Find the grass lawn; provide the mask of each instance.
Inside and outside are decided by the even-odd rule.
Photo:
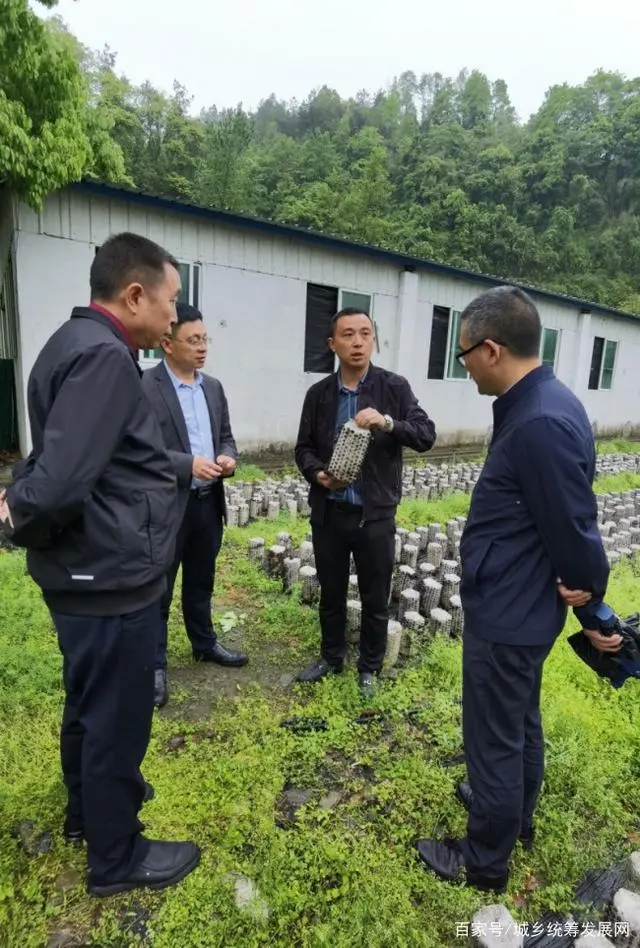
[[[149,944],[157,948],[250,948],[263,945],[272,948],[450,948],[461,943],[455,928],[492,900],[468,888],[445,886],[418,864],[412,844],[418,836],[463,834],[466,815],[452,793],[465,768],[454,760],[460,752],[460,643],[439,641],[382,687],[375,706],[390,713],[384,720],[366,725],[354,723],[362,709],[353,670],[309,688],[290,684],[291,677],[318,649],[317,615],[252,567],[245,555],[248,537],[261,534],[270,543],[282,528],[304,538],[309,524],[284,518],[228,532],[220,561],[217,607],[221,641],[247,649],[251,663],[240,670],[191,666],[188,643],[175,614],[170,642],[170,705],[157,715],[143,773],[156,787],[156,797],[142,812],[150,838],[195,839],[204,848],[201,866],[179,886],[161,893],[133,893],[105,900],[90,900],[83,888],[84,854],[66,848],[60,838],[64,800],[58,761],[61,663],[50,619],[37,590],[26,575],[22,553],[0,553],[0,836],[0,945],[10,948],[43,948],[53,932],[75,933],[78,945],[122,946]],[[510,887],[504,902],[519,920],[533,922],[543,910],[571,910],[574,886],[588,868],[609,865],[640,842],[640,737],[637,684],[631,681],[618,691],[598,680],[574,655],[562,636],[546,665],[543,700],[547,745],[547,774],[538,814],[539,841],[531,853],[516,849]],[[456,494],[439,502],[403,502],[397,522],[408,527],[466,512],[469,498]],[[623,614],[640,606],[640,566],[626,561],[615,568],[608,599]],[[50,830],[50,851],[30,856],[11,828],[31,820],[33,836]],[[328,729],[297,734],[278,725],[293,714],[325,719]],[[259,893],[246,912],[235,907],[236,872],[252,880]],[[598,482],[599,491],[640,487],[640,477],[626,474]],[[305,791],[306,804],[295,810],[285,790]]]

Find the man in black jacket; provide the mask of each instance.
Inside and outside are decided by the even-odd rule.
[[[488,291],[470,303],[461,316],[459,358],[483,394],[495,396],[493,437],[482,473],[475,489],[461,545],[462,572],[461,593],[465,617],[463,648],[463,736],[469,782],[457,785],[458,798],[470,809],[466,838],[458,842],[418,841],[418,851],[424,862],[442,878],[452,881],[465,869],[467,882],[479,888],[501,892],[507,887],[509,858],[518,838],[525,847],[533,845],[533,816],[544,773],[544,746],[540,712],[540,692],[544,662],[564,625],[569,603],[586,630],[605,594],[609,569],[597,523],[597,507],[592,488],[596,458],[590,421],[579,399],[539,359],[541,327],[537,309],[528,295],[513,286]],[[617,650],[622,637],[586,632],[596,648]]]
[[[403,446],[425,453],[435,443],[435,427],[414,396],[407,379],[370,364],[375,340],[371,317],[356,308],[339,311],[332,321],[329,345],[340,361],[338,372],[312,386],[305,397],[295,452],[296,464],[310,485],[311,520],[316,564],[320,586],[321,657],[298,675],[299,681],[318,681],[330,672],[341,672],[346,649],[346,610],[350,557],[354,556],[362,604],[362,621],[358,670],[362,694],[368,698],[374,693],[374,676],[380,672],[386,650],[389,600],[395,549],[395,512],[401,498]],[[337,482],[325,472],[341,428],[350,418],[373,434],[359,479],[349,486]]]
[[[218,642],[212,621],[212,597],[214,588],[216,559],[221,546],[226,509],[222,478],[234,475],[236,465],[237,450],[230,423],[228,404],[223,387],[217,379],[202,372],[208,349],[208,339],[202,315],[198,308],[180,302],[177,307],[177,321],[170,336],[161,341],[166,360],[143,374],[143,387],[159,420],[166,445],[172,450],[180,489],[179,501],[180,525],[174,559],[169,571],[167,588],[161,600],[162,626],[156,661],[155,684],[155,704],[161,708],[168,700],[167,673],[167,627],[176,576],[182,564],[182,613],[194,660],[229,666],[243,666],[248,660],[246,655],[226,648]]]
[[[178,520],[176,479],[159,426],[141,386],[137,349],[155,347],[174,321],[180,281],[176,260],[151,241],[133,234],[120,234],[107,240],[95,255],[90,274],[91,306],[74,308],[70,319],[49,339],[35,362],[27,387],[33,451],[14,473],[14,480],[0,500],[0,518],[13,543],[27,548],[29,573],[41,588],[58,634],[66,695],[61,737],[61,762],[68,795],[65,835],[70,842],[87,842],[90,893],[107,895],[141,886],[161,888],[179,881],[199,863],[199,848],[193,844],[146,840],[137,815],[148,788],[139,771],[148,745],[153,714],[154,662],[160,623],[160,603],[174,551]]]

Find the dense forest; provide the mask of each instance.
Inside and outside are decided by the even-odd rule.
[[[86,89],[84,127],[98,146],[82,172],[121,181],[144,191],[269,218],[503,277],[541,285],[626,309],[640,312],[640,78],[628,79],[616,73],[597,72],[580,85],[551,87],[536,114],[526,123],[519,123],[505,82],[473,70],[450,79],[437,73],[404,73],[388,88],[346,99],[326,86],[312,92],[302,103],[266,96],[255,111],[211,107],[194,116],[188,91],[176,83],[170,96],[147,84],[136,86],[118,72],[116,57],[109,49],[97,53],[84,49],[55,17],[49,27],[80,65]]]

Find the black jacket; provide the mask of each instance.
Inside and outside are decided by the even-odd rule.
[[[179,506],[183,517],[192,481],[192,467],[193,461],[186,424],[176,391],[163,363],[143,373],[142,385],[160,423],[165,445],[170,449],[170,453],[178,479],[178,485],[180,489]],[[202,373],[203,388],[211,422],[212,436],[216,457],[222,454],[235,459],[237,455],[237,447],[232,433],[227,400],[222,385],[216,378]],[[219,493],[220,508],[226,519],[226,507],[222,478],[213,485]]]
[[[465,635],[474,635],[492,642],[517,645],[543,645],[552,643],[565,625],[567,609],[557,590],[558,578],[569,588],[590,591],[594,597],[588,606],[574,611],[587,628],[590,612],[604,599],[610,570],[597,523],[597,506],[592,487],[596,466],[596,456],[591,426],[580,400],[543,365],[526,376],[494,402],[493,436],[486,462],[473,493],[468,519],[461,543],[462,576],[461,593],[465,616]]]
[[[178,523],[176,476],[156,418],[143,391],[139,366],[117,328],[104,316],[90,308],[75,307],[69,320],[50,338],[37,358],[29,379],[28,402],[33,448],[28,458],[17,465],[6,495],[15,529],[6,531],[16,545],[28,548],[28,569],[54,611],[84,615],[117,615],[143,608],[162,595],[173,556]]]
[[[372,365],[361,388],[358,403],[358,410],[369,407],[376,408],[380,413],[390,415],[394,422],[394,429],[390,434],[375,429],[362,470],[364,520],[376,520],[393,517],[402,495],[402,448],[407,447],[421,453],[430,450],[436,439],[434,423],[420,406],[408,382],[404,377]],[[337,374],[333,374],[310,387],[304,401],[295,452],[296,465],[311,486],[309,496],[312,522],[319,523],[323,521],[328,491],[316,483],[317,474],[325,469],[331,458],[335,441],[335,426],[338,406],[339,390]]]

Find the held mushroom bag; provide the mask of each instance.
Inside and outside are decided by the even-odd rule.
[[[360,427],[353,420],[349,420],[342,427],[334,447],[331,459],[327,468],[327,473],[342,483],[351,484],[356,480],[362,468],[371,439],[371,431]]]

